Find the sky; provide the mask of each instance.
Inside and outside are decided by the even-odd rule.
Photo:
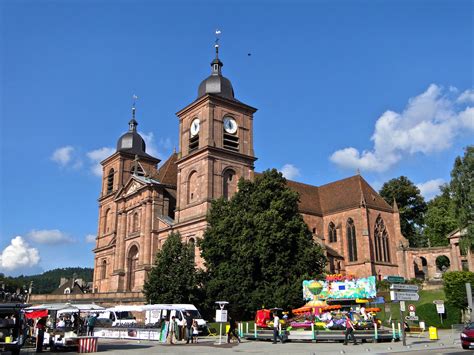
[[[319,186],[360,173],[377,190],[392,178],[407,176],[428,200],[438,193],[440,184],[448,182],[455,157],[463,155],[465,146],[474,142],[473,42],[473,2],[460,0],[344,1],[235,1],[55,0],[0,0],[0,271],[8,275],[32,274],[59,267],[73,266],[92,267],[101,180],[100,161],[115,152],[116,142],[127,129],[131,114],[132,96],[136,95],[138,129],[147,142],[147,152],[164,160],[178,147],[178,120],[175,113],[196,99],[198,84],[210,74],[216,29],[220,30],[220,57],[224,64],[223,74],[232,81],[236,98],[258,109],[254,117],[254,145],[257,158],[256,172],[276,167],[289,179]]]

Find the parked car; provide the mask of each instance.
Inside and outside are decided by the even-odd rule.
[[[14,354],[20,354],[21,347],[23,346],[27,336],[27,324],[22,311],[27,305],[23,304],[9,303],[4,304],[0,304],[0,350],[2,353],[8,351]]]
[[[470,323],[468,323],[462,331],[460,335],[462,348],[465,349],[474,349],[474,322]]]

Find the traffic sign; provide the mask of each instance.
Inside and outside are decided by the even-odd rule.
[[[444,304],[444,300],[435,300],[434,299],[433,304]]]
[[[419,317],[417,316],[406,316],[405,319],[407,320],[414,321],[418,321],[419,319]]]
[[[415,305],[411,304],[409,304],[408,308],[410,312],[415,312],[416,310],[416,309]]]
[[[415,292],[404,292],[394,291],[390,291],[391,300],[394,301],[418,301],[419,299],[419,295]]]
[[[440,314],[444,314],[445,312],[445,308],[444,303],[442,304],[436,304],[437,313]]]
[[[416,316],[416,313],[414,311],[410,311],[409,314],[411,316]]]
[[[419,290],[419,288],[417,285],[405,284],[393,284],[391,285],[390,286],[390,290],[396,290],[409,291],[413,291],[415,292]]]
[[[405,282],[405,278],[400,276],[387,276],[386,279],[388,282],[393,283],[403,283]]]
[[[400,311],[404,312],[405,310],[405,301],[400,301]]]

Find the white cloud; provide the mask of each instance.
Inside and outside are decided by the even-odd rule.
[[[291,164],[285,164],[280,170],[284,177],[287,179],[291,180],[301,175],[298,168]]]
[[[86,243],[95,243],[96,239],[96,235],[90,234],[88,235],[86,235],[85,238]]]
[[[350,147],[336,151],[330,156],[330,160],[341,167],[354,169],[359,167],[361,170],[382,172],[388,169],[402,159],[405,155],[419,153],[428,154],[438,151],[445,150],[451,146],[456,137],[468,131],[474,131],[474,108],[462,104],[470,94],[466,91],[457,97],[458,91],[452,88],[445,90],[441,87],[433,84],[423,93],[410,99],[404,111],[400,113],[388,110],[379,117],[375,125],[375,130],[371,138],[374,143],[373,150],[359,152],[356,148]]]
[[[422,195],[424,196],[425,200],[430,200],[438,194],[439,194],[440,190],[440,186],[444,184],[446,182],[442,179],[433,179],[416,185],[419,189]]]
[[[74,147],[70,146],[67,146],[56,149],[52,154],[51,159],[63,167],[67,165],[72,159],[72,155],[74,151]]]
[[[458,102],[463,103],[474,103],[474,91],[473,89],[469,89],[465,91],[457,98],[457,100]]]
[[[153,132],[146,133],[142,132],[138,132],[144,140],[146,145],[146,153],[154,157],[158,157],[161,158],[161,154],[159,154],[157,147],[154,140],[154,136]]]
[[[35,248],[31,248],[27,242],[20,236],[16,236],[16,237],[12,239],[9,245],[1,252],[0,257],[0,265],[1,269],[4,269],[9,271],[14,270],[19,268],[32,267],[39,263],[40,259],[39,251]]]
[[[115,149],[114,149],[110,147],[103,147],[86,153],[88,157],[92,163],[91,170],[93,174],[97,176],[102,177],[102,167],[99,163],[111,155],[115,152]]]
[[[69,243],[73,241],[68,235],[59,230],[55,229],[53,230],[33,230],[27,234],[28,238],[38,243],[43,244],[52,244],[65,243]]]

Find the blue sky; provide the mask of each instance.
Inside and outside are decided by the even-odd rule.
[[[4,0],[0,2],[1,23],[0,230],[0,271],[7,274],[30,273],[66,266],[93,266],[92,239],[96,232],[100,179],[96,174],[98,161],[114,151],[117,140],[128,128],[132,95],[136,93],[138,129],[148,142],[148,152],[164,160],[178,143],[178,122],[175,113],[195,99],[199,82],[209,75],[213,52],[214,30],[221,29],[221,58],[224,63],[223,74],[232,81],[237,99],[259,109],[253,122],[257,172],[274,166],[294,180],[320,185],[353,175],[358,170],[377,189],[389,179],[404,175],[419,186],[428,200],[436,193],[439,184],[448,181],[454,158],[463,154],[463,147],[473,142],[473,10],[471,1],[168,1],[18,1]]]

